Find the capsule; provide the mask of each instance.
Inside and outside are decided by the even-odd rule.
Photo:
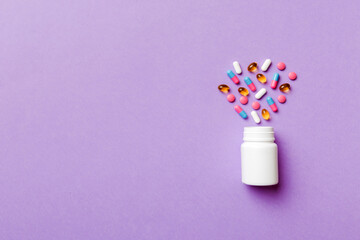
[[[249,77],[245,77],[244,80],[246,84],[247,84],[251,91],[254,91],[252,92],[256,91],[256,88],[254,84]]]
[[[258,81],[264,84],[265,82],[266,84],[267,80],[265,76],[262,74],[260,73],[256,75]]]
[[[260,122],[260,118],[257,113],[256,111],[251,111],[251,115],[253,119],[255,122],[255,123],[259,124]]]
[[[227,74],[232,81],[236,84],[240,84],[238,83],[240,82],[237,76],[230,70],[229,71],[228,69]]]
[[[226,85],[226,84],[222,84],[218,86],[219,91],[220,91],[224,93],[228,93],[230,90],[229,86]]]
[[[261,114],[264,119],[268,121],[270,118],[270,113],[266,110],[268,109],[262,109]]]
[[[268,96],[267,101],[270,107],[273,112],[277,112],[278,110],[278,109],[274,101],[270,96],[269,98]]]
[[[261,88],[255,95],[256,100],[257,99],[261,99],[266,93],[268,91],[264,88]]]
[[[247,114],[246,113],[240,106],[236,105],[234,108],[237,113],[244,119],[248,118],[247,117]]]
[[[273,79],[271,83],[271,88],[276,89],[278,81],[279,81],[279,74],[277,73],[275,73],[273,77]]]
[[[265,70],[266,72],[271,64],[271,60],[270,59],[266,59],[263,64],[261,68],[261,70],[265,72]]]
[[[255,62],[251,62],[253,63],[249,64],[248,69],[249,72],[253,72],[257,71],[257,63]]]
[[[290,91],[291,89],[290,84],[289,83],[285,83],[281,85],[280,84],[279,90],[282,92],[286,93]]]
[[[248,96],[249,95],[249,91],[245,88],[241,87],[239,87],[238,90],[239,93],[244,96]]]
[[[241,74],[242,72],[240,65],[238,61],[234,61],[233,64],[235,71],[237,74]]]

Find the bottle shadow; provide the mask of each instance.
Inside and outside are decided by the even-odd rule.
[[[284,195],[284,191],[286,188],[288,180],[289,175],[284,174],[286,171],[286,161],[285,163],[286,155],[286,147],[282,146],[284,145],[281,141],[281,139],[277,135],[276,142],[278,146],[278,162],[279,178],[279,182],[277,185],[267,186],[256,186],[246,185],[249,192],[258,197],[268,197],[275,198],[273,197],[279,198]]]

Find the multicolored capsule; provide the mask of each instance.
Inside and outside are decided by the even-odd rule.
[[[279,81],[279,74],[277,73],[275,73],[273,77],[273,79],[271,83],[271,87],[272,89],[276,89],[278,81]]]
[[[270,107],[273,112],[277,112],[278,110],[278,109],[274,101],[271,97],[267,97],[267,103],[268,103]]]
[[[230,70],[229,71],[228,69],[227,74],[232,81],[236,84],[240,84],[238,83],[240,82],[237,76]]]
[[[247,84],[251,91],[254,91],[252,92],[256,91],[256,88],[254,84],[249,77],[245,77],[244,80],[246,84]]]
[[[234,108],[237,113],[244,119],[248,118],[247,117],[247,114],[246,113],[240,106],[236,105]]]

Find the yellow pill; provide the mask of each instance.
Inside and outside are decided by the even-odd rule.
[[[257,71],[257,63],[256,62],[252,62],[248,67],[248,71],[250,72],[254,72]]]
[[[262,109],[261,113],[263,118],[266,120],[269,120],[270,118],[270,112],[269,114],[268,110],[264,109]]]
[[[290,84],[289,83],[285,83],[281,85],[280,85],[279,89],[281,90],[279,91],[286,93],[290,91],[291,89]]]
[[[226,84],[222,84],[218,86],[218,88],[221,92],[226,93],[228,93],[230,89],[229,86],[226,85]]]
[[[267,81],[266,77],[262,74],[260,74],[260,73],[256,75],[258,81],[262,83],[266,83]]]
[[[241,87],[239,87],[238,92],[242,95],[244,96],[248,96],[249,95],[249,91],[245,88]]]

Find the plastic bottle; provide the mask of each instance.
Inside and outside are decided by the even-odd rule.
[[[241,163],[242,181],[244,184],[258,186],[267,186],[274,185],[278,184],[278,155],[277,144],[273,142],[275,141],[273,127],[244,127],[244,142],[241,146]]]

